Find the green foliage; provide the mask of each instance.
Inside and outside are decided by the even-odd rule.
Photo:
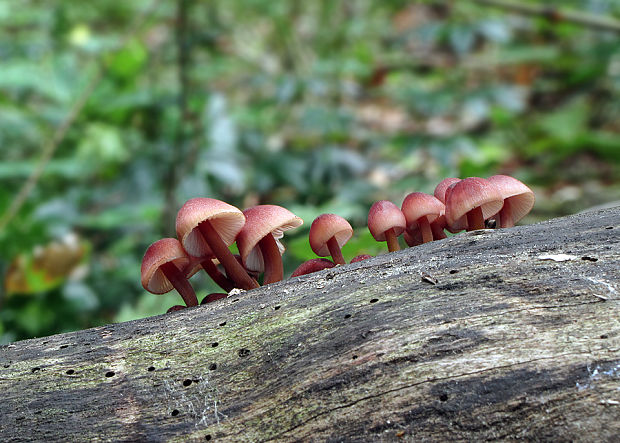
[[[443,177],[510,173],[534,186],[539,201],[530,221],[571,212],[590,205],[620,199],[620,35],[479,6],[476,2],[332,1],[301,2],[241,1],[98,1],[96,9],[86,2],[0,2],[0,214],[5,214],[28,178],[37,172],[43,150],[98,72],[102,75],[23,204],[0,234],[0,270],[5,282],[0,298],[0,338],[2,342],[162,313],[181,299],[176,295],[154,296],[142,290],[139,280],[140,261],[147,246],[160,237],[174,235],[174,214],[186,199],[198,196],[221,198],[240,207],[266,202],[286,206],[304,219],[305,225],[284,237],[286,274],[312,255],[306,238],[311,221],[322,212],[334,212],[349,219],[357,233],[343,251],[347,260],[360,253],[381,254],[385,246],[374,241],[365,227],[368,207],[377,199],[390,199],[399,204],[409,191],[430,192]],[[85,254],[60,271],[36,254],[75,235]],[[559,3],[563,7],[620,18],[620,3],[577,0]],[[201,274],[192,279],[201,297],[218,289]]]

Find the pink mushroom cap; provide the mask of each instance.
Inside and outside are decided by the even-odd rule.
[[[453,228],[457,222],[475,208],[480,207],[485,220],[496,214],[500,210],[503,205],[503,199],[499,190],[494,184],[482,178],[474,177],[469,177],[453,184],[449,188],[446,193],[446,208],[445,213],[447,224]]]
[[[198,257],[212,256],[213,253],[198,229],[198,225],[206,220],[210,222],[224,243],[228,246],[232,244],[245,223],[245,217],[239,209],[225,202],[210,198],[194,198],[187,201],[178,212],[176,220],[176,228],[177,236],[185,249],[190,255]]]
[[[434,196],[440,201],[445,204],[446,198],[446,192],[447,188],[462,180],[459,178],[446,178],[439,183],[436,187],[434,191]]]
[[[291,278],[311,273],[320,271],[321,270],[335,267],[335,263],[330,260],[322,258],[315,258],[307,261],[298,266],[292,274]]]
[[[515,223],[531,211],[535,203],[535,196],[533,191],[519,180],[507,175],[495,175],[488,178],[488,180],[496,186],[504,200],[508,200],[511,207],[512,218]]]
[[[160,268],[164,263],[173,262],[183,273],[190,263],[190,258],[178,240],[173,238],[164,238],[155,242],[148,247],[143,258],[141,268],[141,283],[144,289],[154,294],[163,294],[173,290],[173,285],[164,274]]]
[[[309,237],[309,242],[313,252],[319,256],[327,256],[331,254],[326,243],[334,236],[340,248],[349,241],[353,234],[353,229],[347,220],[342,217],[335,214],[326,213],[319,216],[314,220],[310,228]]]
[[[244,265],[248,270],[260,272],[264,271],[265,267],[263,255],[260,248],[257,247],[260,240],[269,234],[273,235],[281,255],[284,250],[284,246],[279,241],[283,236],[285,231],[298,227],[303,224],[303,220],[287,209],[276,205],[259,205],[247,209],[243,211],[246,219],[246,224],[237,236],[237,245]]]
[[[401,210],[405,217],[407,224],[407,229],[414,232],[418,227],[418,220],[422,217],[427,217],[429,223],[431,223],[441,216],[445,211],[445,206],[440,200],[433,196],[419,192],[413,192],[406,196],[402,204]]]
[[[371,234],[376,241],[386,241],[385,232],[392,228],[396,236],[398,236],[402,234],[406,227],[406,220],[404,215],[400,209],[392,202],[385,200],[374,202],[369,211],[368,218],[368,228]]]

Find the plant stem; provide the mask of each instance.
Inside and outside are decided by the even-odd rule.
[[[331,237],[327,242],[327,246],[334,263],[342,265],[346,263],[342,254],[341,249],[335,237]]]
[[[504,204],[498,215],[500,219],[499,224],[501,228],[505,228],[514,227],[514,220],[512,212],[512,206],[510,202],[510,198],[504,199]]]
[[[281,255],[277,244],[272,234],[268,234],[259,241],[258,245],[261,251],[263,257],[264,267],[265,267],[264,272],[263,285],[283,280],[283,267]]]
[[[220,271],[210,258],[207,258],[201,261],[201,265],[206,272],[216,284],[229,293],[234,288],[234,283],[228,278],[220,272]]]
[[[241,265],[230,251],[217,232],[207,219],[197,226],[204,239],[211,249],[215,256],[223,266],[226,271],[227,276],[234,282],[237,287],[247,290],[259,287],[258,283],[250,277],[245,269]]]
[[[191,285],[183,274],[173,262],[168,262],[163,264],[160,268],[166,277],[181,296],[188,307],[197,306],[198,304],[196,295]]]
[[[480,229],[484,229],[484,219],[482,211],[482,207],[478,206],[467,213],[467,231],[471,231]]]
[[[385,232],[385,236],[389,252],[399,251],[400,249],[399,242],[398,244],[398,239],[393,228],[391,228],[386,231]]]
[[[433,235],[427,216],[422,216],[424,217],[420,217],[417,221],[421,232],[422,238],[423,243],[425,243],[433,241]]]

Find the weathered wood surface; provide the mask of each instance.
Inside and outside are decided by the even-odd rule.
[[[519,438],[556,441],[617,441],[620,431],[620,207],[506,230],[478,231],[258,289],[208,305],[168,315],[11,344],[0,348],[0,441],[186,440],[267,441],[273,440],[404,441],[460,439],[474,440]],[[544,260],[549,253],[575,256],[567,261]]]

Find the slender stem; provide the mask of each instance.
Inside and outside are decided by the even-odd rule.
[[[399,242],[398,244],[398,239],[393,228],[391,228],[386,231],[385,232],[385,236],[389,252],[399,251],[400,249]]]
[[[484,229],[484,219],[482,211],[482,207],[478,206],[467,213],[467,231],[471,231],[480,229]]]
[[[419,218],[417,222],[418,222],[419,228],[421,232],[422,238],[423,243],[425,243],[433,241],[433,235],[427,216],[424,216]]]
[[[281,255],[277,244],[272,234],[268,234],[259,241],[258,245],[262,254],[265,268],[264,272],[263,285],[283,280],[283,267]]]
[[[198,229],[216,257],[224,267],[227,275],[235,284],[239,288],[248,290],[260,287],[258,283],[248,275],[247,271],[244,269],[227,247],[209,221],[206,220],[198,225]]]
[[[335,237],[333,236],[327,241],[327,246],[334,263],[342,265],[346,264],[340,247]]]
[[[436,220],[430,224],[430,226],[434,240],[438,240],[447,238],[447,236],[445,232],[441,223]]]
[[[207,258],[201,261],[201,266],[212,279],[213,281],[226,291],[229,292],[234,288],[234,283],[224,275],[220,271],[210,258]]]
[[[512,206],[509,198],[504,200],[504,204],[498,215],[500,219],[499,222],[501,228],[505,228],[514,227],[514,220],[512,212]]]
[[[163,264],[160,268],[166,277],[181,296],[188,307],[197,306],[198,304],[196,295],[191,285],[183,274],[173,262],[168,262]]]

